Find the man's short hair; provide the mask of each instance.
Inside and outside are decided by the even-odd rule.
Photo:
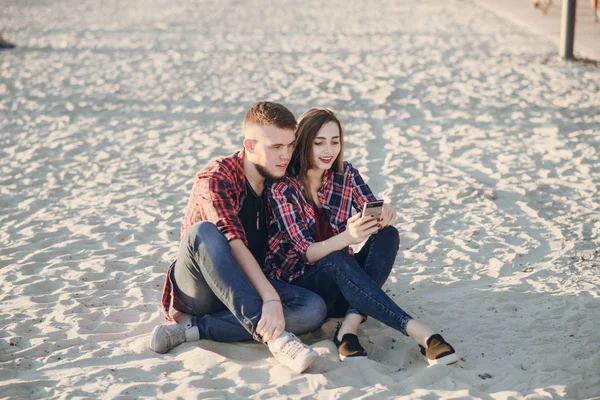
[[[262,126],[275,126],[282,129],[296,130],[297,122],[291,111],[281,104],[267,101],[261,101],[253,105],[246,113],[244,121],[244,127],[251,124]]]

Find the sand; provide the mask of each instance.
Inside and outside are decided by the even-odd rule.
[[[0,1],[2,33],[21,47],[0,56],[0,398],[328,398],[487,399],[591,398],[600,395],[600,158],[600,66],[592,63],[559,63],[554,43],[488,11],[472,1],[327,1],[250,1]],[[335,320],[304,338],[322,355],[305,374],[297,375],[274,362],[266,348],[258,343],[223,344],[207,341],[185,343],[164,356],[147,350],[148,334],[160,322],[159,301],[165,271],[177,248],[180,228],[194,173],[209,160],[240,149],[243,112],[256,100],[282,101],[298,116],[310,106],[325,106],[336,110],[346,127],[346,158],[359,169],[375,191],[396,205],[402,244],[386,290],[407,311],[442,332],[463,357],[454,367],[428,367],[412,341],[372,319],[359,331],[371,359],[357,363],[339,363],[331,338]]]

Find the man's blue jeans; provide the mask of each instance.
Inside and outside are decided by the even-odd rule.
[[[199,222],[191,227],[181,243],[177,260],[172,276],[180,306],[178,310],[193,316],[192,324],[198,327],[201,338],[221,342],[234,342],[254,339],[262,341],[255,331],[262,314],[262,300],[234,258],[229,243],[223,234],[211,222]],[[286,330],[298,334],[306,333],[320,328],[326,317],[326,305],[322,298],[309,290],[283,282],[270,281],[281,298],[286,325]]]
[[[406,335],[406,325],[412,318],[395,303],[381,288],[387,279],[393,266],[399,246],[399,233],[395,227],[388,226],[369,238],[359,253],[354,256],[349,255],[345,250],[334,252],[325,257],[311,267],[301,276],[291,282],[295,285],[301,286],[318,294],[326,300],[330,317],[342,317],[344,312],[349,313],[356,313],[370,316]],[[344,306],[346,310],[339,308]]]

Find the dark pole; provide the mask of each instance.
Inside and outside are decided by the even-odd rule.
[[[560,55],[561,58],[567,60],[573,60],[574,36],[575,22],[576,0],[562,0],[562,7],[561,30]]]

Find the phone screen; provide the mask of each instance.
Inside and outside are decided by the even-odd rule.
[[[382,212],[384,201],[382,200],[376,200],[378,201],[374,201],[365,203],[363,211],[363,216],[367,215],[371,215],[377,217],[375,218],[380,218]]]

